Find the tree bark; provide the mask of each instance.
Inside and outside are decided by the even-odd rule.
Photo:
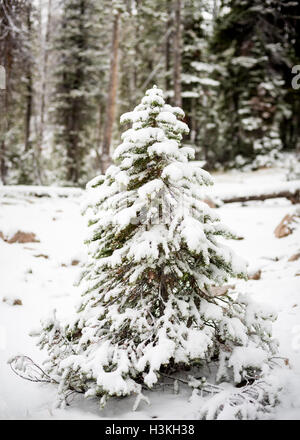
[[[50,33],[52,17],[52,0],[48,0],[47,22],[46,29],[45,40],[45,44],[43,56],[43,62],[42,83],[41,106],[41,137],[43,137],[43,133],[45,117],[45,105],[46,101],[47,83],[48,63],[49,53],[49,49]]]
[[[50,34],[51,25],[52,17],[52,0],[48,0],[47,11],[47,17],[45,38],[43,42],[42,33],[42,0],[40,0],[40,28],[41,50],[41,61],[42,65],[41,76],[40,101],[40,119],[38,125],[37,131],[38,135],[37,137],[36,160],[37,169],[36,171],[39,184],[43,184],[43,177],[42,166],[41,162],[42,150],[44,139],[45,117],[47,93],[48,71],[49,48]]]
[[[220,7],[218,1],[219,0],[214,0],[213,3],[213,10],[212,14],[213,16],[213,20],[214,26],[219,15],[219,11]]]
[[[27,60],[27,64],[26,81],[27,81],[26,88],[26,100],[25,123],[25,138],[24,147],[25,151],[28,151],[30,147],[30,136],[31,132],[30,130],[31,126],[32,106],[32,97],[33,93],[32,82],[31,61],[29,56]],[[31,4],[29,3],[27,7],[27,23],[28,41],[32,40],[31,39]]]
[[[5,135],[6,125],[5,109],[7,108],[7,104],[6,91],[4,90],[0,90],[0,119],[1,117],[0,124],[0,182],[5,185],[6,181],[7,168],[6,163],[6,152]]]
[[[175,0],[175,20],[174,43],[174,104],[180,107],[182,106],[181,87],[181,61],[182,63],[181,57],[182,35],[181,11],[181,0]]]
[[[172,1],[168,0],[167,5],[168,19],[166,25],[166,29],[165,50],[165,89],[168,93],[171,89],[170,73],[171,67],[171,49],[170,44],[171,38],[171,34],[168,34],[168,30],[171,29],[172,25],[171,2]],[[169,103],[169,98],[167,98],[165,102]]]
[[[6,38],[2,39],[0,48],[1,50],[0,59],[5,69],[6,79],[5,83],[6,87],[5,90],[0,90],[0,127],[1,131],[0,136],[0,180],[5,185],[8,170],[6,156],[7,147],[6,142],[6,133],[9,128],[9,121],[8,117],[9,113],[11,90],[11,74],[13,63],[13,39],[10,30],[4,34]],[[9,29],[9,24],[7,15],[4,12],[3,5],[0,11],[1,13],[2,26],[1,30],[5,30]]]
[[[112,36],[112,51],[110,67],[109,85],[108,92],[108,98],[106,112],[106,117],[101,156],[101,172],[104,174],[111,163],[110,150],[115,114],[117,93],[118,73],[119,40],[120,16],[119,10],[114,16]]]

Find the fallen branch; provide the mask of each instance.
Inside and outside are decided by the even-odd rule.
[[[65,187],[43,186],[34,186],[18,185],[12,186],[8,185],[4,185],[0,187],[0,197],[6,198],[7,197],[15,198],[22,197],[29,197],[44,198],[42,197],[51,198],[60,198],[79,197],[83,194],[83,190],[81,188],[71,187]]]
[[[250,201],[263,201],[269,199],[281,198],[285,198],[291,201],[292,204],[300,203],[300,189],[293,191],[283,191],[266,193],[257,195],[258,194],[252,194],[245,196],[230,196],[227,198],[226,196],[221,198],[221,200],[225,203],[229,203],[240,202],[242,203]]]
[[[56,380],[52,378],[40,367],[30,358],[27,356],[16,356],[11,359],[8,362],[13,372],[17,375],[23,379],[33,382],[44,383],[54,383],[59,384]]]
[[[33,361],[30,357],[22,355],[17,355],[8,360],[11,370],[18,376],[23,379],[31,382],[42,383],[46,383],[59,385],[59,382],[49,375],[38,365]],[[68,401],[69,397],[76,393],[77,394],[81,394],[85,391],[74,389],[70,387],[69,391],[63,400],[59,402],[59,406],[63,401],[68,407],[71,403]]]
[[[278,238],[282,238],[287,236],[293,233],[294,230],[299,222],[300,217],[297,213],[291,214],[293,215],[288,214],[283,218],[279,224],[275,229],[274,233],[277,239]]]

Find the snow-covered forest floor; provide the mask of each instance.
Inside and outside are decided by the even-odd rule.
[[[85,225],[80,213],[81,197],[78,190],[69,190],[69,197],[57,197],[54,189],[50,197],[35,197],[24,191],[1,187],[0,230],[6,241],[0,238],[0,418],[23,419],[105,418],[110,419],[194,419],[198,417],[200,399],[189,400],[192,391],[180,385],[178,395],[168,386],[156,391],[146,392],[152,404],[141,403],[136,413],[131,410],[135,398],[112,399],[103,411],[99,412],[97,401],[84,399],[76,395],[71,405],[65,409],[53,409],[57,388],[53,385],[32,383],[21,379],[12,372],[6,361],[13,355],[25,353],[41,365],[45,355],[35,347],[36,339],[28,334],[39,326],[40,319],[46,316],[55,308],[59,317],[63,319],[72,312],[78,300],[78,288],[73,285],[80,272],[80,266],[85,260],[85,247],[83,243]],[[286,214],[291,214],[298,208],[285,199],[226,204],[218,209],[223,222],[231,227],[242,239],[228,243],[240,256],[248,261],[250,274],[261,270],[261,279],[235,282],[237,292],[250,292],[258,303],[267,303],[278,312],[278,318],[274,325],[274,336],[280,341],[280,355],[286,361],[278,360],[282,367],[275,372],[283,386],[280,403],[269,417],[277,419],[300,419],[300,260],[288,261],[291,257],[300,252],[300,223],[291,235],[280,239],[275,237],[274,230]],[[271,169],[248,173],[235,172],[215,175],[215,185],[212,191],[215,197],[226,192],[240,194],[255,189],[261,191],[264,186],[278,188],[285,182],[285,171]],[[19,231],[35,234],[36,242],[20,243],[8,242]]]

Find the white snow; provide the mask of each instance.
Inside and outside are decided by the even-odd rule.
[[[240,65],[246,68],[252,68],[258,61],[258,59],[252,57],[240,56],[241,57],[236,57],[232,59],[231,63],[234,65]]]
[[[200,78],[199,81],[200,84],[207,86],[211,86],[215,87],[219,86],[220,82],[212,79],[210,78]]]
[[[176,141],[174,140],[166,140],[161,142],[157,142],[153,144],[148,148],[148,152],[150,157],[154,156],[155,154],[159,156],[164,155],[170,155],[175,156],[178,151],[178,145]]]
[[[13,186],[0,186],[0,197],[16,197],[27,196],[50,197],[73,197],[71,196],[77,197],[81,196],[83,192],[80,188],[65,187],[47,186],[27,186],[23,185]],[[97,175],[97,180],[99,177]]]
[[[7,363],[10,357],[19,353],[28,355],[40,365],[46,356],[35,345],[36,340],[28,334],[39,326],[40,319],[47,317],[54,308],[62,321],[69,319],[78,301],[78,289],[74,284],[80,273],[80,264],[85,261],[86,255],[83,240],[85,233],[84,221],[80,214],[81,190],[66,188],[1,187],[0,231],[6,236],[17,230],[35,233],[40,242],[10,244],[0,240],[0,418],[21,419],[152,419],[194,419],[199,417],[201,399],[194,394],[190,400],[191,390],[183,385],[179,385],[179,394],[175,394],[172,387],[163,386],[157,390],[144,392],[151,402],[150,406],[141,402],[136,412],[131,411],[135,396],[119,400],[111,399],[103,411],[99,413],[99,402],[94,399],[87,400],[77,395],[69,408],[59,409],[53,407],[57,391],[55,385],[39,384],[25,381],[14,374]],[[272,381],[279,381],[283,386],[281,401],[270,418],[279,419],[300,419],[300,260],[287,261],[300,250],[300,227],[287,237],[279,239],[274,236],[274,229],[286,214],[294,213],[296,207],[283,198],[262,202],[249,202],[243,206],[239,203],[227,204],[216,210],[224,223],[229,225],[243,240],[226,242],[238,255],[249,261],[249,273],[261,269],[261,280],[237,281],[235,291],[242,295],[247,294],[261,304],[261,314],[265,313],[265,305],[273,308],[278,317],[273,326],[275,336],[279,342],[279,355],[287,361],[273,359],[283,367],[274,369]],[[285,170],[272,169],[249,173],[234,172],[214,175],[215,184],[210,193],[217,197],[250,193],[262,193],[266,189],[286,189]],[[261,361],[259,353],[241,349],[235,351],[233,360],[237,366],[240,358]],[[183,170],[172,170],[173,178],[181,178]],[[144,250],[132,248],[132,252],[141,258]],[[207,307],[204,314],[214,316],[215,311],[211,307]],[[154,252],[156,247],[154,237],[148,237]],[[145,197],[152,189],[145,187],[141,195]],[[148,383],[153,384],[154,376],[149,371]],[[192,352],[195,343],[192,339],[187,342]],[[13,305],[14,299],[20,299],[23,305]],[[33,197],[47,193],[52,197]],[[188,224],[188,239],[193,239]],[[224,393],[231,393],[231,389],[224,388]],[[204,334],[202,344],[209,340]],[[231,331],[240,332],[238,326]],[[194,236],[195,242],[202,237]],[[166,352],[173,349],[166,346]],[[292,186],[299,183],[291,182]]]

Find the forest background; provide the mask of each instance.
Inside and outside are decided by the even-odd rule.
[[[183,107],[190,130],[183,142],[196,150],[196,158],[209,170],[234,168],[253,169],[270,166],[281,160],[285,152],[300,153],[300,93],[297,75],[300,71],[300,6],[298,1],[278,0],[29,0],[0,0],[0,64],[1,68],[0,113],[0,183],[5,184],[24,184],[82,186],[100,171],[104,172],[110,163],[113,150],[120,141],[120,115],[136,106],[146,90],[154,84],[163,89],[168,103]]]

